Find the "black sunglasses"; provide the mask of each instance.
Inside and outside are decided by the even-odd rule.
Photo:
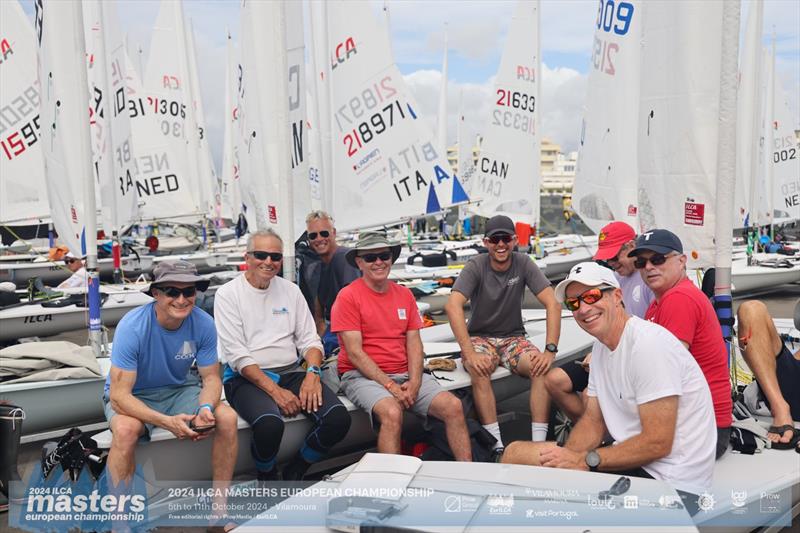
[[[385,262],[389,261],[391,259],[392,255],[391,251],[385,251],[378,253],[368,253],[358,256],[366,262],[369,263],[374,263],[378,258]]]
[[[655,254],[648,258],[637,257],[634,262],[634,267],[637,269],[642,269],[646,267],[648,261],[654,266],[658,266],[664,264],[671,255]]]
[[[182,295],[187,299],[195,296],[197,290],[195,286],[180,288],[172,286],[160,286],[155,288],[164,294],[169,297],[175,299]]]
[[[314,240],[319,236],[322,238],[327,238],[330,236],[330,232],[326,230],[321,230],[323,231],[316,232],[312,232],[308,233],[307,238],[308,236],[308,240]]]
[[[260,261],[265,261],[268,257],[274,262],[278,262],[282,260],[283,254],[280,252],[254,251],[246,252],[256,259]]]
[[[507,244],[511,242],[514,236],[507,234],[501,234],[499,235],[493,235],[486,238],[489,242],[495,245],[502,241],[502,242]]]
[[[78,261],[78,259],[72,258],[66,258],[65,260],[64,258],[64,263],[68,265]]]
[[[580,307],[581,302],[592,305],[602,299],[603,293],[615,289],[612,287],[606,287],[604,288],[592,288],[585,291],[581,294],[575,297],[570,297],[565,299],[564,303],[568,310],[575,311]]]

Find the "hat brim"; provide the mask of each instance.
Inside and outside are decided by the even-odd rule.
[[[504,234],[507,235],[515,236],[516,234],[515,230],[512,229],[510,230],[506,228],[496,228],[484,234],[486,238],[496,235]]]
[[[194,283],[194,284],[198,292],[205,292],[208,288],[210,284],[210,280],[191,275],[178,275],[174,276],[170,276],[166,279],[162,279],[157,283],[151,283],[147,289],[142,292],[152,297],[152,289],[163,285],[167,285],[171,282],[180,283]]]
[[[362,247],[360,248],[355,248],[351,249],[346,253],[345,258],[348,263],[355,268],[359,268],[355,259],[359,251],[375,250],[376,249],[389,248],[392,254],[392,264],[394,264],[400,255],[402,246],[400,244],[392,245],[377,243],[376,244]]]
[[[606,280],[586,279],[571,279],[567,278],[558,283],[554,291],[556,299],[559,303],[565,303],[567,287],[572,283],[580,283],[588,287],[598,287],[603,285],[610,286],[617,289]]]
[[[621,243],[615,247],[609,246],[603,247],[599,247],[598,250],[593,257],[594,260],[607,260],[616,257],[622,247],[625,243]]]
[[[634,248],[628,255],[628,257],[635,257],[639,255],[642,251],[652,251],[656,253],[662,254],[666,254],[679,251],[669,247],[654,245],[644,245]]]

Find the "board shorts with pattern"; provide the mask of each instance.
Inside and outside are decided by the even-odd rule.
[[[533,355],[536,348],[525,336],[518,336],[501,338],[495,337],[474,336],[469,338],[476,352],[489,355],[495,364],[500,364],[510,371],[516,373],[516,369],[522,356],[526,356],[530,359]]]

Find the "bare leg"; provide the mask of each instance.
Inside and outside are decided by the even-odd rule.
[[[144,433],[144,426],[142,422],[135,418],[124,415],[116,414],[111,418],[112,443],[107,462],[107,466],[113,485],[117,486],[122,481],[130,483],[135,469],[135,450],[139,437]]]
[[[238,449],[238,430],[237,425],[238,417],[235,411],[227,405],[221,403],[215,411],[216,427],[214,431],[212,449],[212,464],[213,486],[216,493],[222,494],[214,498],[217,508],[213,514],[223,517],[227,506],[226,490],[229,486],[232,478]],[[236,524],[230,523],[231,530]]]
[[[463,413],[461,402],[453,395],[448,392],[443,392],[436,395],[431,403],[428,414],[444,421],[448,443],[456,461],[472,461],[471,445],[466,423]]]
[[[373,415],[377,418],[380,425],[377,442],[377,449],[379,453],[398,454],[401,452],[401,436],[404,407],[394,398],[387,397],[377,402],[373,408]]]
[[[584,399],[573,391],[573,384],[567,373],[562,368],[553,368],[545,375],[545,386],[552,399],[565,414],[575,423],[582,415],[584,411]]]
[[[521,356],[515,371],[516,374],[524,378],[531,379],[531,385],[529,401],[529,405],[532,421],[536,423],[541,423],[545,424],[549,423],[550,405],[550,397],[546,388],[545,379],[546,375],[530,378],[530,359],[525,356]]]
[[[539,454],[542,450],[557,445],[553,442],[539,442],[517,441],[512,443],[506,448],[501,460],[502,463],[528,465],[537,466],[541,465]]]
[[[753,372],[758,382],[760,388],[769,402],[774,421],[772,425],[779,426],[787,424],[792,425],[792,419],[789,406],[783,397],[778,384],[776,372],[776,355],[780,352],[782,344],[766,306],[761,301],[751,300],[741,304],[737,312],[740,347],[747,365]],[[781,436],[769,432],[768,437],[774,442],[789,442],[792,433],[788,431]]]

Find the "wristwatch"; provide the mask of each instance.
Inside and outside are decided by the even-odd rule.
[[[556,354],[558,351],[558,347],[556,344],[552,343],[548,343],[545,347],[545,351],[552,352],[550,353]]]
[[[590,471],[596,472],[599,466],[601,459],[596,449],[594,449],[589,451],[586,455],[585,460],[586,465],[588,466]]]
[[[313,365],[309,365],[307,369],[307,373],[313,373],[317,375],[317,376],[321,376],[321,369],[319,366]]]

